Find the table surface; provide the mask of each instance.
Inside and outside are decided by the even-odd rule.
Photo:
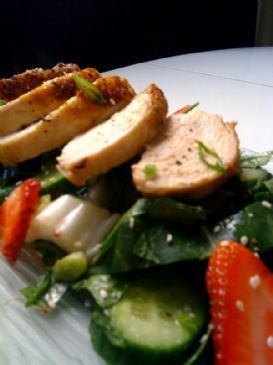
[[[109,72],[126,76],[137,90],[143,89],[151,82],[157,83],[164,91],[169,101],[169,109],[171,113],[182,105],[199,101],[204,110],[220,113],[227,120],[238,120],[238,130],[242,145],[250,149],[259,151],[273,149],[272,128],[273,102],[273,48],[262,48],[258,49],[238,49],[185,55],[153,61],[119,69]],[[56,365],[60,364],[73,365],[102,365],[103,363],[92,350],[88,332],[89,312],[72,299],[64,303],[54,317],[39,315],[36,311],[24,308],[19,290],[31,281],[37,275],[20,260],[14,269],[0,257],[0,364],[11,365]]]
[[[154,82],[163,90],[169,102],[169,112],[174,111],[185,104],[189,104],[199,101],[201,109],[222,115],[225,120],[238,120],[238,132],[242,146],[257,151],[273,150],[273,139],[270,132],[273,131],[273,47],[260,47],[258,48],[248,48],[221,50],[208,52],[188,54],[146,62],[114,70],[105,74],[113,73],[127,77],[135,88],[140,91],[150,83]]]

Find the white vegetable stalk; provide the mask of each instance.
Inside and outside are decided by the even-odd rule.
[[[55,243],[69,253],[77,251],[83,251],[91,258],[96,255],[97,251],[105,237],[111,230],[119,218],[119,214],[112,214],[106,209],[97,206],[90,201],[77,198],[71,195],[63,195],[50,204],[33,218],[27,236],[27,242],[32,242],[38,239],[48,240]]]

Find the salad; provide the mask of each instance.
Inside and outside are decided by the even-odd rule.
[[[240,150],[234,123],[225,123],[221,117],[199,110],[198,103],[184,107],[167,118],[167,102],[161,90],[152,85],[137,95],[127,81],[114,76],[104,79],[95,71],[75,70],[72,75],[69,67],[69,73],[57,76],[58,83],[62,77],[70,89],[57,103],[52,93],[57,81],[46,80],[10,100],[1,92],[0,119],[3,125],[0,143],[1,178],[0,195],[0,236],[2,253],[13,266],[21,253],[29,252],[43,273],[38,282],[32,283],[21,291],[26,306],[50,316],[68,292],[90,307],[90,337],[94,350],[109,364],[116,365],[141,364],[152,365],[169,364],[174,365],[273,364],[273,275],[270,271],[273,267],[273,175],[265,168],[272,158],[273,152],[258,154]],[[47,115],[39,120],[25,107],[24,120],[19,118],[11,125],[6,125],[7,115],[12,116],[15,107],[42,91],[53,98],[42,113]],[[66,118],[74,123],[69,132],[62,133],[57,124],[64,125]],[[32,137],[39,147],[26,148]],[[23,144],[25,150],[20,154],[14,148]],[[53,140],[42,135],[56,135]]]

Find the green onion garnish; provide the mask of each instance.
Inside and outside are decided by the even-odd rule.
[[[197,102],[189,106],[188,107],[184,112],[185,113],[187,113],[195,108],[199,105],[199,102]]]
[[[89,97],[94,101],[95,101],[101,104],[107,104],[107,101],[103,96],[101,92],[98,87],[91,82],[77,75],[73,75],[73,79],[75,82],[78,88],[80,89]]]
[[[155,178],[157,170],[156,172],[156,166],[151,164],[144,166],[144,174],[145,174],[147,178],[151,179]]]
[[[209,149],[204,143],[200,141],[196,141],[197,145],[198,143],[199,152],[199,156],[201,161],[206,164],[209,168],[221,173],[224,173],[226,170],[221,159],[217,153],[213,150]],[[212,163],[208,161],[208,157],[211,157],[215,159],[216,160],[215,163]]]
[[[0,99],[0,106],[2,106],[6,104],[8,102],[4,101],[6,100]]]

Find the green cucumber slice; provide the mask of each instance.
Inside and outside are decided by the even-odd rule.
[[[130,345],[155,351],[171,351],[182,347],[186,347],[198,330],[198,325],[202,320],[202,313],[198,307],[198,303],[194,303],[191,299],[191,294],[188,289],[174,287],[164,288],[164,290],[156,289],[147,290],[147,287],[135,286],[131,286],[127,291],[123,299],[110,309],[111,324],[118,330]]]
[[[140,364],[142,360],[150,364],[165,364],[169,359],[173,361],[182,359],[196,339],[200,336],[207,322],[207,309],[206,300],[202,290],[198,290],[192,283],[188,284],[178,272],[165,268],[148,273],[137,273],[142,278],[130,280],[120,300],[107,309],[100,311],[100,315],[93,316],[94,332],[91,325],[91,332],[96,351],[105,358],[104,346],[96,346],[99,342],[95,339],[98,325],[115,350],[119,347],[123,354],[135,359],[135,364]],[[107,292],[102,293],[107,297]]]

